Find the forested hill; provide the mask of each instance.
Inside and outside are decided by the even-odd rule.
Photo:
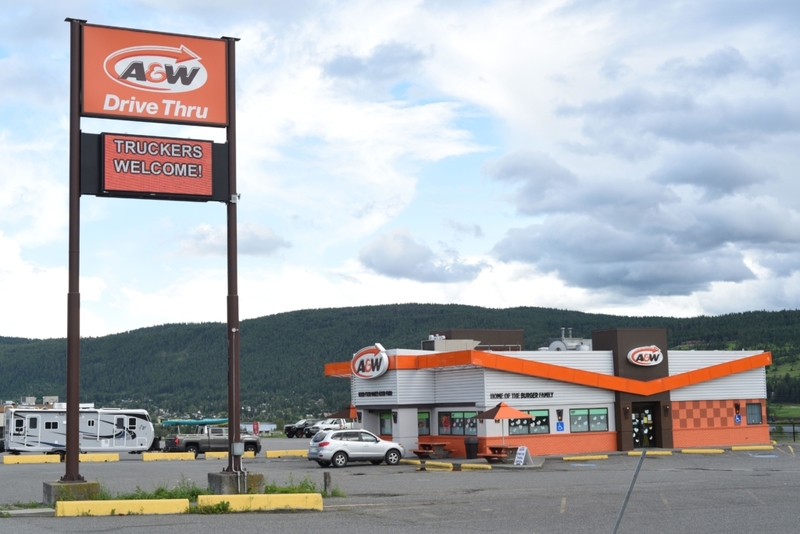
[[[324,377],[324,363],[348,360],[359,348],[379,342],[388,348],[418,348],[431,331],[455,328],[504,328],[525,330],[525,349],[534,350],[560,334],[560,327],[573,327],[573,337],[591,337],[591,330],[618,327],[666,327],[670,348],[713,349],[771,349],[777,365],[789,366],[800,356],[800,311],[756,312],[684,319],[648,317],[644,318],[603,315],[532,307],[495,309],[456,305],[405,304],[297,311],[241,321],[241,400],[246,412],[265,420],[279,420],[340,409],[349,403],[349,380]],[[81,341],[81,401],[109,406],[118,405],[165,409],[177,414],[201,412],[206,416],[227,410],[227,345],[224,325],[220,323],[171,324]],[[17,400],[22,396],[56,395],[65,400],[66,340],[34,340],[0,337],[0,400]],[[799,379],[781,373],[782,386],[777,377],[769,379],[791,395],[800,395]]]

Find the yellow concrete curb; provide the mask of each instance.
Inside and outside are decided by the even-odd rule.
[[[90,463],[95,462],[97,463],[102,462],[119,462],[119,454],[115,453],[89,453],[79,455],[79,461],[83,463],[84,462]]]
[[[144,500],[102,500],[80,501],[56,501],[55,513],[56,517],[130,515],[180,514],[189,512],[189,499],[146,499]]]
[[[461,470],[491,470],[492,466],[488,464],[481,464],[465,463],[461,465]]]
[[[228,459],[228,451],[211,451],[204,454],[206,460],[217,459]],[[243,453],[242,458],[255,458],[255,452],[251,451],[247,451]]]
[[[294,457],[306,457],[308,450],[274,450],[272,451],[265,451],[265,457],[268,458]]]
[[[647,451],[646,457],[657,456],[668,456],[672,455],[672,451]],[[642,451],[629,451],[627,456],[642,456]]]
[[[188,460],[195,460],[194,454],[190,452],[182,452],[168,453],[160,452],[150,453],[146,452],[142,454],[142,461],[162,461],[181,460],[179,461]]]
[[[43,455],[30,456],[14,455],[5,455],[3,458],[3,464],[29,464],[52,463],[60,463],[60,455]]]
[[[227,495],[199,495],[197,505],[202,506],[213,506],[221,502],[229,502],[231,511],[277,510],[284,509],[323,510],[323,502],[321,494],[315,493],[307,494],[249,494]]]
[[[754,445],[750,446],[735,446],[731,447],[731,451],[755,451],[774,450],[774,447],[771,445]]]
[[[448,462],[426,461],[425,464],[426,470],[439,471],[452,471],[454,463],[459,463],[457,462],[450,463]],[[461,463],[461,470],[490,470],[492,467],[488,464]],[[407,459],[401,459],[399,464],[406,465],[410,465],[421,466],[421,460]]]
[[[682,449],[680,452],[684,454],[724,454],[725,451],[722,449]]]
[[[426,470],[437,471],[452,471],[453,467],[452,463],[441,462],[431,461],[426,461],[424,465]]]
[[[609,455],[585,455],[583,456],[566,456],[561,459],[564,461],[581,461],[602,460],[607,460]]]

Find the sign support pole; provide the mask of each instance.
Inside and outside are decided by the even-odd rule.
[[[229,448],[227,472],[242,472],[241,455],[234,455],[234,443],[241,443],[240,426],[241,405],[240,396],[240,333],[238,287],[237,240],[237,204],[239,199],[236,182],[236,112],[235,89],[235,43],[237,38],[225,37],[227,46],[227,86],[228,100],[227,104],[228,122],[227,132],[228,158],[227,244],[228,284],[227,309],[228,366],[228,394]]]
[[[71,28],[70,53],[70,123],[69,146],[69,246],[68,272],[69,288],[67,310],[67,393],[66,464],[66,472],[60,481],[67,482],[76,482],[85,480],[79,473],[79,414],[80,392],[80,297],[79,284],[80,206],[80,119],[81,51],[82,25],[87,21],[68,18]]]

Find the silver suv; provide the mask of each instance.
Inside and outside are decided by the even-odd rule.
[[[375,465],[379,464],[384,461],[389,465],[396,465],[405,454],[405,450],[401,444],[383,440],[369,431],[357,429],[359,430],[330,430],[318,432],[313,438],[310,444],[307,456],[309,460],[316,461],[320,466],[325,467],[332,465],[336,467],[345,467],[349,461],[369,461]]]

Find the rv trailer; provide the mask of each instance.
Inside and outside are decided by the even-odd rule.
[[[147,410],[140,409],[95,408],[91,405],[81,404],[79,410],[79,452],[128,452],[132,453],[148,451],[154,439],[154,429]],[[6,452],[17,454],[24,452],[37,452],[49,454],[58,454],[64,459],[66,452],[66,403],[58,403],[52,408],[18,407],[5,409],[6,423],[4,442]]]

